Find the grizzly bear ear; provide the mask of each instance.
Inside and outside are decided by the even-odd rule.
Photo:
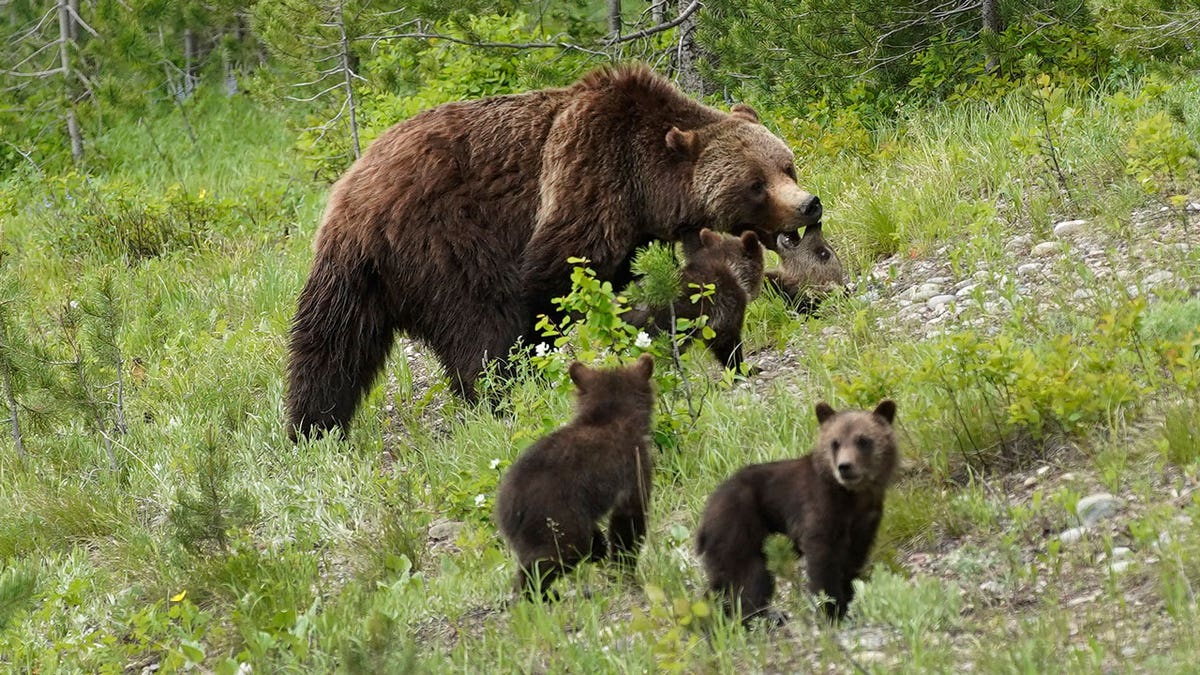
[[[893,423],[896,410],[896,406],[895,402],[889,399],[885,399],[879,403],[873,412],[876,415],[886,420],[889,425]]]
[[[718,245],[721,241],[721,235],[708,228],[702,228],[700,232],[701,247],[712,247]]]
[[[667,147],[671,150],[693,160],[698,156],[698,138],[696,132],[692,131],[683,131],[673,126],[668,132],[665,139]]]
[[[648,353],[643,353],[638,359],[634,367],[636,373],[648,381],[652,376],[654,368],[654,360],[652,355]]]
[[[732,116],[741,118],[754,123],[760,123],[759,117],[756,111],[751,107],[747,105],[739,103],[732,106],[730,113]]]
[[[579,392],[586,392],[587,388],[587,383],[590,379],[591,371],[586,365],[578,361],[573,361],[568,368],[568,374]]]
[[[752,254],[761,249],[761,244],[756,232],[751,230],[744,232],[741,236],[741,242],[746,252]]]
[[[823,425],[826,421],[834,416],[836,412],[832,407],[823,401],[816,404],[815,409],[818,422]]]

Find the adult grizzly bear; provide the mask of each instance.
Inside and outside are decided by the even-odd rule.
[[[706,227],[727,232],[756,231],[764,242],[821,220],[820,200],[797,187],[791,149],[761,125],[753,109],[738,104],[728,113],[697,103],[643,65],[593,71],[572,86],[442,105],[419,114],[385,131],[334,185],[316,240],[313,267],[300,295],[291,333],[287,411],[291,436],[346,425],[384,363],[398,330],[429,345],[445,368],[456,392],[469,401],[486,360],[504,356],[521,335],[532,335],[537,314],[551,312],[551,299],[569,290],[570,256],[586,257],[601,278],[626,284],[633,250],[651,240],[675,240]]]
[[[884,494],[896,467],[897,451],[893,425],[896,407],[893,401],[883,400],[873,411],[853,410],[836,411],[824,402],[817,404],[816,413],[820,426],[816,447],[812,453],[796,459],[745,466],[719,486],[708,499],[697,535],[697,547],[706,570],[711,590],[723,599],[727,613],[733,615],[738,608],[746,621],[764,612],[774,591],[774,578],[768,569],[762,547],[767,534],[780,533],[789,537],[797,554],[805,557],[809,590],[829,596],[823,607],[829,620],[842,619],[854,594],[852,582],[862,571],[882,517]]]

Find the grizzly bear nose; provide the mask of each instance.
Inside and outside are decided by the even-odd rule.
[[[818,197],[813,195],[799,205],[799,213],[807,224],[814,224],[820,221],[823,209],[822,205]]]
[[[853,463],[840,463],[836,466],[841,477],[847,479],[853,477],[854,470]]]

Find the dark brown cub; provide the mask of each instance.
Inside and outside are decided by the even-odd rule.
[[[633,365],[609,370],[595,370],[575,361],[568,370],[577,390],[576,415],[571,422],[530,446],[504,475],[499,488],[495,516],[501,532],[517,556],[520,567],[513,588],[531,598],[539,590],[544,598],[553,581],[586,559],[599,560],[611,555],[632,568],[646,531],[646,516],[651,487],[650,423],[654,398],[652,357],[645,353]],[[609,513],[607,537],[597,525]]]
[[[763,283],[764,251],[756,234],[750,230],[737,237],[721,235],[708,229],[702,229],[694,241],[684,240],[686,263],[681,273],[682,295],[670,307],[632,310],[622,317],[632,325],[660,331],[670,330],[673,318],[697,319],[707,315],[707,324],[716,334],[708,343],[708,348],[722,365],[736,370],[740,369],[743,359],[741,334],[746,308],[760,293]],[[693,301],[692,297],[700,293],[699,288],[712,284],[713,294]]]
[[[813,452],[797,459],[746,466],[720,485],[708,500],[697,535],[697,549],[702,558],[712,592],[721,597],[731,617],[740,609],[744,621],[764,612],[773,594],[775,583],[762,549],[767,534],[781,533],[789,537],[797,554],[805,557],[809,591],[829,597],[822,607],[830,620],[842,619],[854,595],[852,582],[862,571],[882,517],[884,494],[897,464],[897,447],[892,425],[895,414],[895,403],[885,399],[873,411],[849,410],[838,412],[823,402],[815,407],[820,426],[817,444]]]

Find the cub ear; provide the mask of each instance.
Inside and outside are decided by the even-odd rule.
[[[718,245],[722,239],[721,235],[708,228],[703,228],[700,232],[701,247],[712,247]]]
[[[761,243],[756,232],[751,230],[744,232],[741,236],[741,242],[746,252],[752,254],[761,250]]]
[[[732,106],[730,113],[732,116],[756,123],[760,123],[760,119],[756,111],[751,107],[745,104],[739,103]]]
[[[836,414],[836,411],[829,405],[823,401],[816,404],[815,410],[818,421],[822,425]]]
[[[654,369],[654,360],[652,355],[648,353],[643,353],[638,359],[634,366],[636,373],[648,381],[651,377]]]
[[[889,399],[885,399],[879,403],[873,412],[876,415],[884,419],[889,425],[893,423],[896,410],[896,406],[895,402]]]
[[[578,361],[573,361],[568,368],[568,374],[579,392],[586,392],[592,371],[585,365]]]
[[[674,152],[678,153],[689,159],[694,160],[698,155],[698,140],[696,132],[692,131],[683,131],[673,126],[666,135],[665,139],[667,147]]]

